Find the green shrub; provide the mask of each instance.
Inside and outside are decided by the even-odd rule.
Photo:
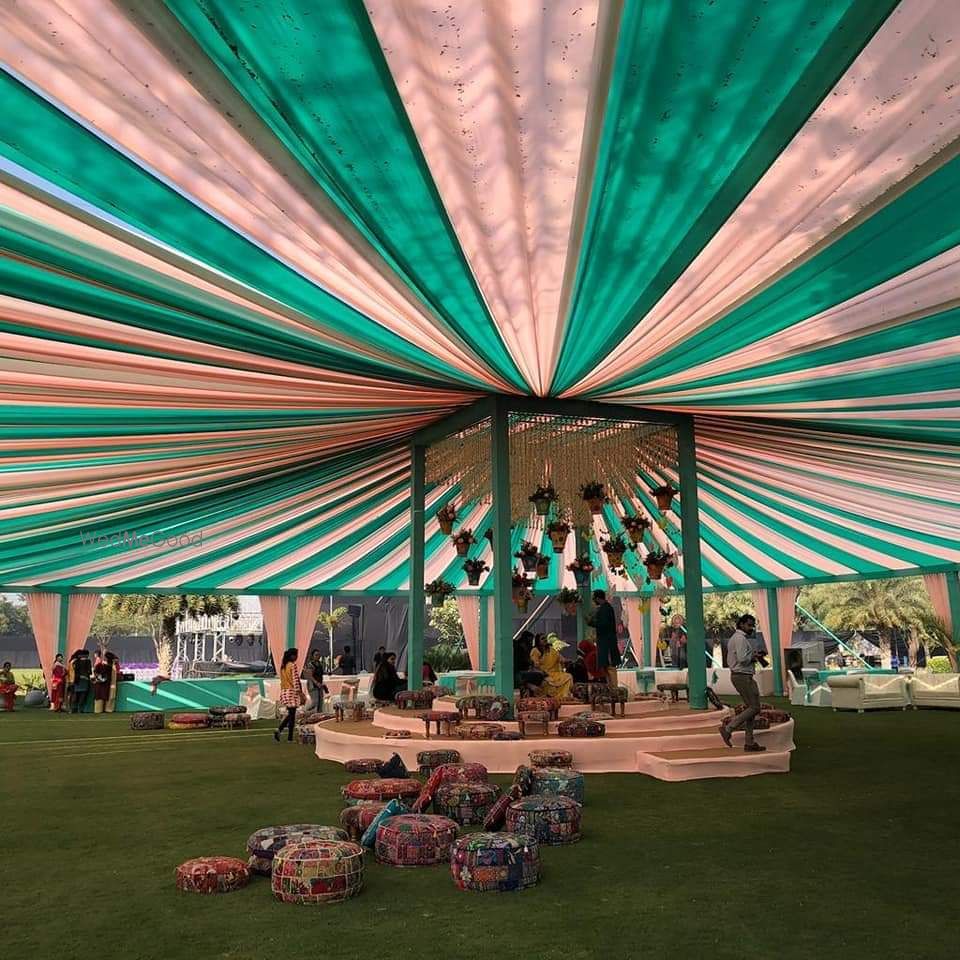
[[[467,650],[463,645],[440,642],[425,652],[424,660],[429,663],[435,672],[439,673],[453,670],[469,670],[471,666]]]
[[[939,674],[952,672],[950,662],[948,656],[935,656],[928,659],[927,663],[927,667],[930,672]]]

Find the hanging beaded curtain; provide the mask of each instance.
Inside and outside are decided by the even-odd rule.
[[[606,496],[632,499],[639,468],[651,475],[675,474],[677,455],[676,433],[672,427],[634,422],[558,416],[517,414],[510,417],[511,516],[513,521],[530,521],[532,508],[529,497],[537,488],[551,485],[556,493],[555,513],[582,527],[590,527],[591,513],[582,496],[580,487],[593,483],[603,484]],[[426,457],[426,481],[446,485],[460,484],[464,501],[489,500],[491,451],[489,419],[429,446]]]

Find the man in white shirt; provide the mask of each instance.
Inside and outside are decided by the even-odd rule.
[[[751,640],[756,628],[756,619],[751,615],[744,615],[739,618],[736,625],[737,629],[730,638],[727,645],[727,664],[731,672],[731,681],[743,700],[746,709],[720,727],[721,736],[728,747],[732,747],[732,733],[742,727],[745,731],[745,752],[763,752],[766,748],[754,740],[753,721],[760,711],[760,695],[758,686],[754,678],[755,666],[759,654]]]

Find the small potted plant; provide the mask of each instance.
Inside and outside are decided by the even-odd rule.
[[[467,574],[468,584],[472,586],[477,586],[483,573],[490,569],[486,562],[480,559],[466,559],[463,565],[463,568]]]
[[[666,511],[671,509],[673,499],[679,492],[669,483],[653,488],[648,492],[655,498],[658,508],[662,511]]]
[[[451,541],[455,547],[458,555],[464,557],[467,555],[470,546],[477,542],[474,536],[471,528],[464,527],[451,537]]]
[[[592,514],[596,515],[600,514],[603,506],[608,500],[605,490],[605,484],[594,481],[580,486],[581,497],[588,505]]]
[[[446,535],[452,534],[453,525],[457,518],[457,512],[456,507],[451,501],[437,511],[436,515],[441,531]]]
[[[566,520],[560,519],[556,519],[549,523],[546,529],[552,543],[554,553],[562,553],[571,530],[571,526]]]
[[[651,522],[647,517],[640,515],[624,516],[621,521],[624,529],[627,533],[632,543],[636,545],[642,542],[645,531],[651,527]]]
[[[594,566],[588,554],[580,554],[565,568],[569,571],[573,573],[578,587],[588,587]]]
[[[425,584],[424,591],[429,597],[433,606],[438,607],[443,606],[449,596],[453,595],[455,591],[453,585],[442,579],[438,579]]]
[[[521,545],[520,549],[514,556],[520,560],[525,572],[531,572],[535,570],[539,555],[539,549],[537,545],[529,541],[524,540]]]
[[[522,613],[527,613],[529,602],[532,596],[532,592],[528,589],[523,589],[515,596],[514,600],[519,612]]]
[[[536,564],[535,568],[538,579],[546,578],[549,574],[550,556],[539,552],[536,559]]]
[[[582,601],[579,592],[574,589],[563,587],[557,595],[557,599],[565,613],[569,615],[575,615],[577,611],[577,605]]]
[[[552,484],[548,482],[546,485],[538,485],[537,489],[528,498],[530,502],[534,504],[537,515],[542,516],[548,515],[551,505],[558,500],[557,494]]]
[[[674,555],[658,550],[648,552],[643,559],[643,563],[647,571],[646,583],[655,580],[660,580],[663,574],[664,568],[673,566],[674,560]]]
[[[529,592],[530,582],[523,572],[517,571],[512,574],[512,596],[515,601],[524,591]]]
[[[627,550],[631,549],[631,545],[626,542],[622,536],[616,535],[607,540],[601,542],[601,548],[606,554],[611,567],[618,568],[622,566],[624,554]]]

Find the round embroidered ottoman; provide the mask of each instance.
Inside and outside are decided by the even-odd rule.
[[[427,687],[419,690],[411,690],[401,691],[396,694],[395,699],[396,706],[400,709],[417,709],[430,708],[436,695],[432,688]]]
[[[506,814],[506,828],[508,832],[529,835],[537,839],[541,843],[552,845],[572,843],[580,840],[581,809],[579,804],[567,797],[544,795],[530,795],[514,802],[509,807]]]
[[[289,844],[278,852],[274,860],[271,878],[271,887],[275,898],[284,902],[311,904],[342,901],[357,895],[362,888],[364,866],[363,849],[357,844],[346,841],[305,840]]]
[[[427,779],[436,768],[444,764],[455,764],[460,762],[461,754],[456,750],[430,750],[417,752],[417,762],[419,766],[419,774]]]
[[[296,734],[298,742],[302,745],[315,745],[316,741],[316,734],[314,726],[300,726],[296,728]]]
[[[761,702],[760,707],[761,712],[768,712],[776,709],[772,704]],[[734,712],[738,715],[747,709],[747,705],[741,702],[734,706]]]
[[[222,705],[218,706],[212,706],[207,709],[210,716],[221,716],[233,714],[243,714],[247,713],[247,707],[242,705]]]
[[[375,855],[378,862],[396,866],[413,866],[430,865],[449,861],[451,846],[456,838],[458,826],[455,822],[443,816],[419,814],[408,814],[392,817],[378,828],[375,845]]]
[[[450,782],[486,782],[488,778],[488,770],[483,764],[472,762],[466,763],[449,763],[435,769],[435,774],[439,775],[438,784]]]
[[[344,808],[340,815],[340,823],[352,841],[357,842],[379,812],[386,807],[387,802],[371,801],[366,801]]]
[[[493,700],[493,696],[483,695],[469,695],[458,698],[456,702],[456,707],[462,718],[466,719],[472,711],[476,719],[480,719],[485,716]]]
[[[210,719],[209,714],[193,713],[177,713],[171,715],[168,722],[168,729],[203,729],[208,727]]]
[[[443,784],[437,791],[433,801],[436,812],[464,825],[473,824],[482,824],[490,809],[496,801],[500,793],[499,787],[494,784],[477,782],[454,782]]]
[[[557,719],[559,711],[559,701],[551,697],[529,697],[518,699],[516,706],[517,713],[546,711],[550,715],[551,719]]]
[[[396,799],[407,802],[411,802],[419,796],[422,786],[418,780],[397,778],[358,780],[353,781],[342,788],[342,795],[345,801],[351,805],[363,800],[386,801]]]
[[[249,729],[252,725],[251,717],[245,713],[229,713],[227,714],[211,714],[209,717],[209,726],[213,729]]]
[[[130,729],[137,730],[148,730],[163,729],[165,720],[163,712],[157,711],[150,711],[148,712],[137,712],[132,714],[130,720]]]
[[[384,739],[408,739],[412,738],[412,733],[410,730],[400,729],[386,729],[383,735]]]
[[[770,728],[770,722],[768,718],[761,713],[754,718],[753,724],[754,730],[766,730]]]
[[[559,722],[557,732],[560,737],[579,738],[599,737],[605,735],[605,725],[601,722],[592,719],[573,718]]]
[[[503,731],[494,735],[493,739],[497,741],[518,741],[524,738],[516,731]]]
[[[212,894],[232,892],[246,886],[250,879],[250,869],[244,861],[233,857],[215,856],[191,859],[178,866],[175,875],[176,887],[183,891],[204,894]]]
[[[247,840],[248,864],[250,870],[255,874],[270,875],[273,860],[278,850],[289,843],[307,840],[348,840],[347,832],[339,828],[315,824],[292,824],[261,828],[253,833]]]
[[[573,763],[573,753],[563,750],[533,750],[528,755],[530,762],[533,767],[571,767]]]
[[[582,805],[584,801],[584,790],[585,782],[583,774],[568,768],[560,768],[540,767],[533,770],[531,793],[535,795],[556,795],[568,797]]]
[[[462,890],[481,892],[498,892],[519,891],[537,884],[540,874],[539,846],[535,838],[505,833],[474,833],[456,840],[451,855],[451,871],[455,885]]]
[[[298,713],[295,719],[295,723],[299,725],[311,725],[331,719],[331,715],[326,713],[314,711],[306,711]]]
[[[767,720],[770,725],[774,725],[786,722],[791,719],[791,715],[784,711],[777,709],[770,709],[768,710],[762,710],[759,716]]]
[[[457,734],[461,739],[470,740],[486,740],[493,739],[498,733],[502,733],[504,729],[501,724],[493,723],[478,723],[464,724],[462,723],[457,729]]]
[[[349,773],[358,774],[377,774],[383,761],[375,758],[362,758],[345,761],[344,765],[344,770]]]

